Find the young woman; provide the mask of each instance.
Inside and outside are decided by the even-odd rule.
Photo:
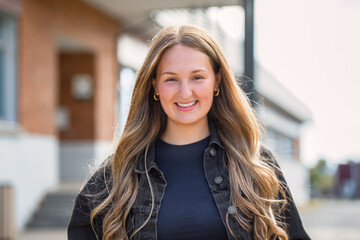
[[[71,220],[68,229],[68,240],[97,239],[113,240],[124,239],[173,239],[202,239],[211,240],[240,239],[310,239],[303,228],[298,212],[293,202],[285,181],[271,152],[261,144],[261,128],[247,97],[239,87],[218,44],[203,30],[191,26],[165,28],[158,33],[151,42],[149,52],[138,74],[133,93],[128,119],[115,153],[104,162],[77,196]]]

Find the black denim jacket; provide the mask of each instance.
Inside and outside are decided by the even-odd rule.
[[[228,171],[224,154],[224,147],[220,140],[213,123],[209,120],[209,125],[211,134],[209,144],[205,151],[203,163],[205,173],[209,188],[215,201],[223,222],[227,231],[228,240],[242,239],[247,240],[253,239],[252,235],[252,231],[248,232],[240,226],[232,216],[237,210],[229,204],[230,194],[230,189]],[[104,214],[97,215],[94,220],[94,231],[90,224],[90,216],[91,210],[95,207],[107,196],[108,190],[104,188],[104,182],[109,180],[111,172],[109,168],[102,168],[95,173],[76,197],[75,204],[70,222],[68,228],[68,240],[89,240],[102,239],[102,218]],[[155,143],[152,143],[148,152],[147,167],[154,191],[155,201],[154,209],[151,217],[149,221],[133,238],[135,240],[157,240],[157,219],[167,183],[162,172],[158,168],[155,161]],[[128,236],[136,229],[143,224],[149,215],[151,208],[151,196],[149,186],[146,179],[145,170],[144,157],[141,157],[137,163],[135,170],[139,178],[139,185],[140,189],[135,202],[126,221],[126,229]],[[285,221],[288,226],[287,231],[290,239],[306,240],[310,239],[303,227],[298,211],[289,193],[289,203],[288,208],[285,212]],[[271,161],[275,161],[270,151],[262,147],[261,154],[266,157]],[[226,226],[226,218],[227,212],[229,225],[236,237],[232,236]],[[86,194],[102,193],[99,197],[87,197]],[[280,173],[279,180],[286,182]]]

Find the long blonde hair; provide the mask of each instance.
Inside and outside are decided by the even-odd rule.
[[[151,41],[149,51],[137,77],[132,97],[130,110],[126,124],[113,158],[107,163],[112,169],[109,194],[92,212],[90,217],[93,224],[94,217],[106,211],[103,221],[103,240],[128,239],[126,232],[125,223],[139,190],[139,185],[137,175],[134,170],[137,162],[141,155],[146,157],[150,144],[163,133],[166,126],[167,117],[160,104],[153,100],[152,80],[155,76],[157,66],[164,53],[170,48],[179,44],[187,46],[203,52],[210,58],[215,74],[221,69],[220,95],[214,99],[213,104],[208,114],[215,123],[219,136],[223,143],[228,165],[230,184],[230,204],[234,206],[241,211],[243,215],[238,212],[233,215],[238,223],[248,231],[253,230],[255,240],[261,240],[279,237],[284,240],[288,239],[285,228],[280,216],[280,207],[286,202],[283,188],[276,175],[276,166],[260,155],[261,127],[245,93],[241,90],[231,71],[219,45],[214,41],[206,31],[194,26],[173,26],[161,30]],[[143,228],[149,220],[154,208],[154,196],[149,176],[146,170],[146,174],[152,197],[152,208],[146,221],[134,232],[130,238]],[[229,213],[226,217],[226,223],[230,233],[234,235],[228,224]]]

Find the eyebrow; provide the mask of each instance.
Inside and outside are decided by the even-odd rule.
[[[190,73],[204,72],[206,72],[206,70],[200,69],[196,69],[198,70],[194,70]],[[164,72],[159,75],[161,76],[165,74],[176,75],[177,75],[177,74],[173,72],[167,72],[169,71],[165,72]]]

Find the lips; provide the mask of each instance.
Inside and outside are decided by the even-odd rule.
[[[192,101],[194,102],[184,103],[176,103],[176,105],[183,108],[190,107],[196,104],[198,102],[196,101]]]

